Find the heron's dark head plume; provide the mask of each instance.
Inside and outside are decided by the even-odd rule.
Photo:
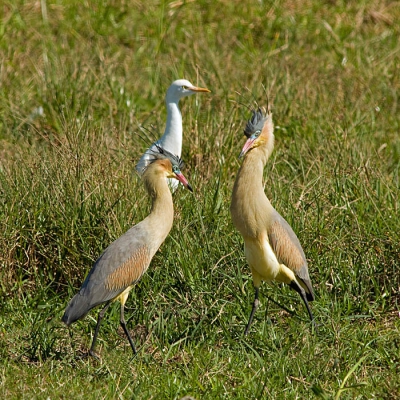
[[[184,168],[184,163],[180,157],[171,153],[165,149],[157,143],[153,144],[155,146],[150,149],[151,157],[148,161],[146,168],[157,160],[161,160],[166,159],[170,161],[172,169],[172,175],[167,176],[167,177],[176,179],[183,184],[184,188],[185,187],[192,192],[194,191],[180,170]]]
[[[160,144],[155,143],[155,148],[151,149],[151,153],[154,158],[150,160],[150,164],[151,163],[158,159],[167,159],[171,161],[172,166],[177,168],[181,171],[185,166],[185,164],[182,159],[178,156],[173,154],[159,145]]]
[[[259,107],[257,110],[253,110],[252,116],[247,122],[244,130],[244,134],[247,138],[247,140],[243,147],[241,152],[238,158],[241,158],[248,152],[252,149],[262,146],[266,149],[267,158],[268,158],[273,149],[274,137],[273,133],[273,129],[272,114],[265,109]]]
[[[253,110],[253,114],[246,124],[244,131],[244,135],[248,138],[257,131],[261,132],[267,119],[268,119],[269,114],[264,112],[261,108],[256,109],[258,110]]]
[[[155,141],[151,147],[150,146],[149,153],[150,157],[144,161],[143,166],[140,172],[142,174],[144,173],[148,166],[157,160],[163,159],[167,159],[171,161],[172,166],[180,170],[184,168],[185,164],[179,156],[173,154],[165,149]]]

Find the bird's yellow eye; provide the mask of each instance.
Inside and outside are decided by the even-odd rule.
[[[181,87],[186,90],[188,89],[188,87],[184,85]]]

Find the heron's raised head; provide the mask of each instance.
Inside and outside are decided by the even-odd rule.
[[[211,91],[206,88],[197,87],[187,80],[183,79],[180,79],[173,82],[170,86],[167,91],[167,95],[166,96],[167,102],[172,101],[179,101],[179,99],[192,95],[196,93],[207,93]]]
[[[149,167],[149,166],[155,163],[159,166],[158,170],[161,174],[165,175],[165,178],[172,178],[176,179],[182,183],[184,187],[193,192],[192,188],[183,174],[182,175],[181,169],[183,169],[185,165],[181,158],[173,154],[162,147],[160,145],[156,144],[154,149],[151,150],[151,157],[148,161],[145,172]]]
[[[248,138],[240,153],[239,158],[243,157],[247,152],[254,148],[258,147],[264,143],[269,142],[273,145],[274,136],[273,131],[272,114],[264,109],[259,108],[253,111],[252,117],[247,121],[244,131],[244,135]]]

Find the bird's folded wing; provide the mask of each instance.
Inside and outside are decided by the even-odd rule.
[[[311,282],[309,276],[307,262],[304,252],[298,239],[293,230],[283,217],[277,212],[276,213],[268,234],[269,242],[277,258],[279,263],[283,264],[294,272],[297,277],[301,279],[311,294],[313,293]]]
[[[106,301],[113,299],[128,287],[137,282],[146,271],[150,263],[153,256],[146,245],[146,240],[141,234],[139,224],[132,228],[125,234],[111,244],[98,259],[93,266],[81,288],[80,295],[90,298],[91,307]]]

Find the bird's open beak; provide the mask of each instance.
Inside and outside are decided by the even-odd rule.
[[[182,183],[184,187],[186,187],[189,191],[193,192],[193,190],[192,188],[185,177],[182,173],[175,173],[175,175],[176,179]]]
[[[198,87],[192,86],[190,87],[188,87],[188,89],[194,92],[201,92],[205,93],[212,92],[209,89],[205,88]]]
[[[257,138],[251,137],[246,141],[246,142],[243,147],[241,152],[239,156],[239,158],[241,158],[249,151],[253,144],[256,139]]]

